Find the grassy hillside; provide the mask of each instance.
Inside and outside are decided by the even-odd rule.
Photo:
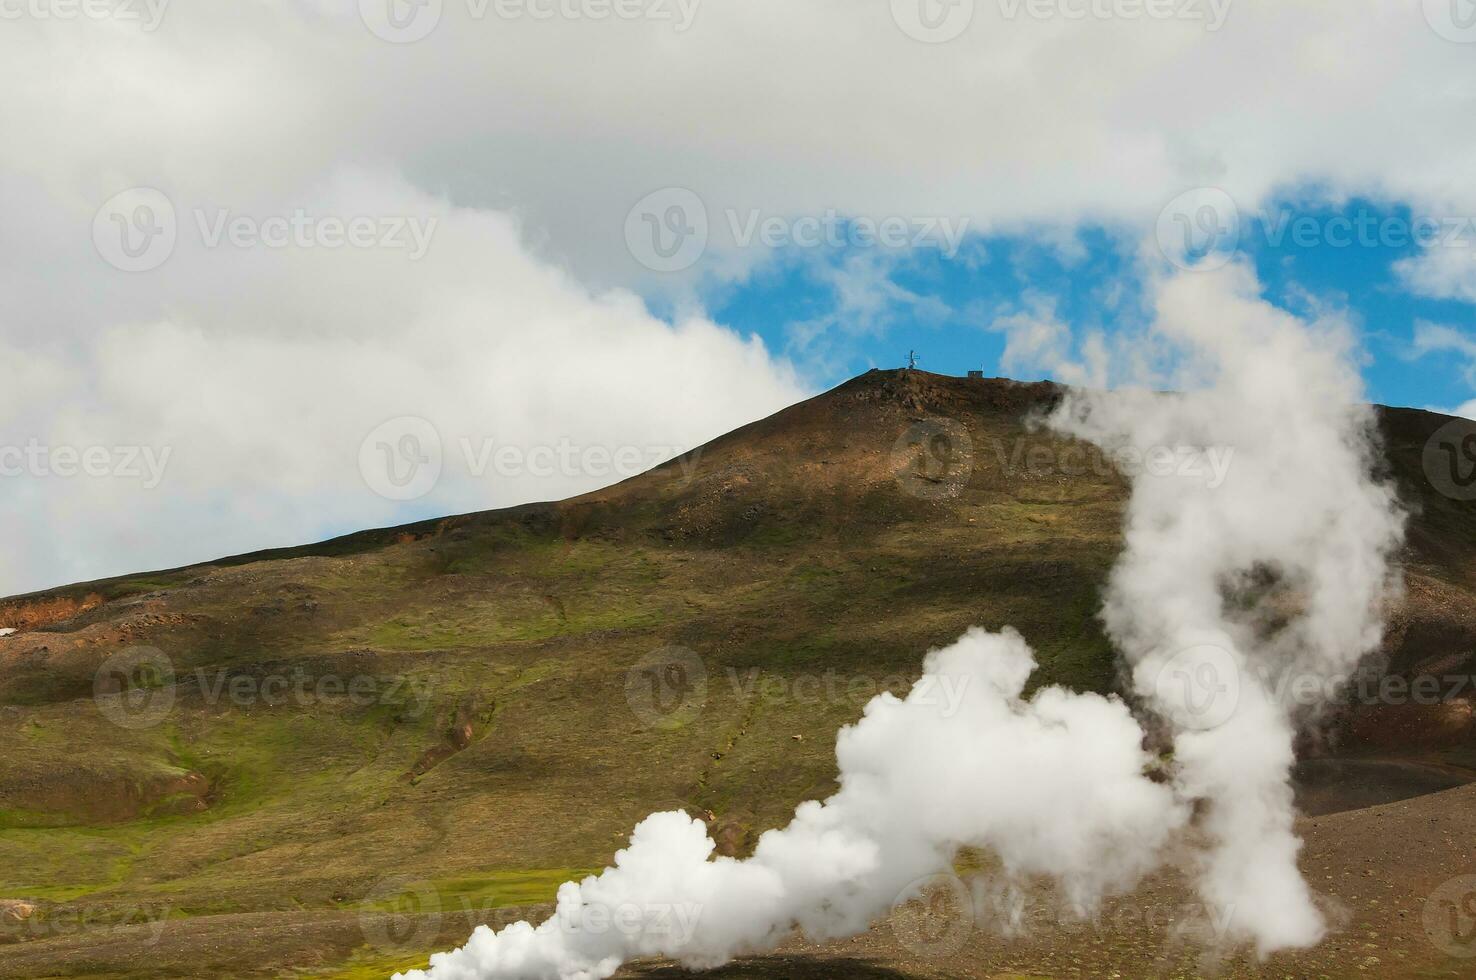
[[[1093,613],[1117,550],[1125,481],[1076,447],[1028,429],[1025,418],[1057,397],[1052,386],[950,379],[917,372],[872,372],[645,475],[587,497],[358,534],[317,545],[74,587],[0,603],[0,624],[21,630],[0,644],[0,975],[377,975],[465,935],[474,924],[551,898],[557,882],[605,864],[639,818],[656,808],[683,808],[707,818],[724,852],[740,853],[802,801],[834,787],[833,736],[877,689],[905,690],[926,652],[972,625],[1019,627],[1042,656],[1038,682],[1109,691],[1117,674]],[[1409,598],[1397,613],[1388,653],[1400,671],[1438,662],[1469,671],[1476,629],[1476,508],[1440,497],[1422,477],[1423,444],[1443,419],[1424,412],[1385,411],[1390,466],[1417,515],[1408,558]],[[419,918],[388,915],[418,908],[439,914]]]

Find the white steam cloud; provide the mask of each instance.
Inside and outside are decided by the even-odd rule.
[[[1389,560],[1403,540],[1403,517],[1391,488],[1373,477],[1374,418],[1353,360],[1351,332],[1335,317],[1309,324],[1261,300],[1251,272],[1236,264],[1219,271],[1179,276],[1159,285],[1154,332],[1182,358],[1175,380],[1183,394],[1167,396],[1142,388],[1103,394],[1073,390],[1051,421],[1056,429],[1104,445],[1147,453],[1178,446],[1234,448],[1233,462],[1222,486],[1171,477],[1137,479],[1126,517],[1126,547],[1112,574],[1105,609],[1107,631],[1132,668],[1134,687],[1175,726],[1176,785],[1182,796],[1209,802],[1204,827],[1214,844],[1202,863],[1201,892],[1209,904],[1233,913],[1231,930],[1266,951],[1316,944],[1325,927],[1297,870],[1291,787],[1295,714],[1305,700],[1292,691],[1328,691],[1334,678],[1348,674],[1381,641],[1384,601],[1394,583]]]
[[[1060,883],[1067,904],[1085,912],[1100,896],[1132,887],[1187,815],[1170,790],[1143,775],[1149,762],[1139,725],[1121,701],[1049,687],[1025,702],[1020,695],[1036,663],[1024,639],[1012,629],[995,634],[974,628],[952,646],[928,654],[923,677],[904,700],[885,693],[870,701],[860,722],[841,731],[837,743],[841,789],[827,801],[802,803],[789,827],[763,834],[751,859],[711,858],[714,846],[703,824],[678,811],[648,816],[603,875],[560,887],[556,915],[537,927],[520,922],[495,933],[483,925],[460,950],[433,955],[430,970],[404,976],[442,980],[498,978],[581,980],[609,977],[627,959],[650,955],[672,956],[691,968],[713,968],[738,955],[770,949],[797,929],[818,940],[863,932],[920,878],[948,870],[960,846],[992,849],[1011,877],[1048,876]]]
[[[1127,661],[1134,688],[1173,735],[1172,782],[1155,782],[1143,727],[1120,700],[1050,688],[1021,697],[1035,660],[1019,633],[972,630],[954,644],[927,656],[923,677],[904,700],[883,693],[836,740],[841,789],[827,801],[802,803],[788,827],[763,834],[749,860],[717,857],[704,825],[677,811],[647,817],[604,874],[560,887],[556,915],[541,924],[478,929],[463,948],[433,956],[429,970],[398,975],[416,980],[589,980],[608,977],[630,958],[661,955],[700,969],[773,947],[798,930],[815,941],[856,934],[910,894],[917,879],[949,870],[962,847],[987,849],[1011,881],[1050,880],[1069,909],[1087,913],[1105,895],[1126,891],[1164,860],[1172,840],[1192,845],[1200,891],[1236,941],[1253,943],[1260,954],[1317,943],[1326,928],[1298,867],[1290,777],[1296,723],[1285,685],[1301,674],[1326,679],[1349,669],[1379,643],[1392,554],[1402,540],[1402,520],[1391,491],[1372,476],[1372,421],[1352,359],[1349,331],[1335,322],[1306,323],[1259,300],[1252,275],[1232,267],[1159,282],[1154,336],[1131,360],[1144,364],[1147,350],[1170,355],[1178,396],[1133,387],[1110,393],[1070,392],[1049,423],[1058,430],[1118,450],[1233,447],[1233,464],[1221,484],[1167,474],[1137,477],[1128,507],[1125,551],[1112,574],[1104,614],[1108,631]]]

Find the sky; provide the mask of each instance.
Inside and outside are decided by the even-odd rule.
[[[960,376],[971,370],[1028,380],[1051,377],[1050,364],[1002,364],[1009,333],[999,325],[1045,308],[1076,329],[1137,330],[1146,322],[1143,285],[1132,260],[1133,237],[1090,224],[1076,230],[1068,245],[1012,235],[970,237],[955,257],[928,250],[888,267],[885,281],[854,248],[842,248],[820,261],[791,250],[737,289],[714,291],[711,310],[718,321],[755,334],[826,385],[872,368],[898,368],[916,351],[922,369]],[[1297,206],[1281,200],[1253,215],[1236,253],[1252,263],[1267,299],[1292,312],[1334,305],[1359,328],[1366,351],[1365,376],[1370,399],[1383,404],[1476,415],[1471,366],[1476,347],[1476,309],[1468,299],[1427,293],[1411,285],[1405,272],[1421,251],[1400,235],[1417,220],[1406,207],[1359,199]],[[873,314],[831,319],[848,283],[869,275],[920,299],[896,299]],[[1450,345],[1436,343],[1448,331]]]
[[[873,367],[899,367],[914,349],[924,370],[1113,384],[1127,375],[1112,341],[1144,329],[1166,282],[1241,263],[1267,301],[1300,315],[1343,320],[1357,333],[1371,400],[1476,415],[1476,7],[1466,0],[611,0],[0,0],[0,366],[0,595],[185,563],[429,517],[567,496],[611,482]]]

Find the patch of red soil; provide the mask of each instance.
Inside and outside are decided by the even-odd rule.
[[[0,606],[0,628],[10,628],[23,632],[46,627],[66,620],[102,605],[105,599],[99,594],[91,593],[81,598],[60,596],[26,600],[18,600]]]

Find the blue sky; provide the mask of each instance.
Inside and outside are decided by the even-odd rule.
[[[773,258],[738,286],[711,287],[705,297],[715,321],[761,336],[773,351],[790,356],[816,386],[826,387],[873,367],[897,368],[914,348],[924,369],[958,376],[973,368],[1000,375],[1005,338],[988,325],[1042,297],[1053,303],[1058,317],[1075,330],[1113,330],[1142,326],[1141,282],[1134,259],[1136,238],[1101,227],[1086,227],[1071,234],[970,236],[955,256],[931,247],[892,257],[868,256],[857,247],[826,251],[794,248]],[[1371,399],[1384,404],[1454,409],[1476,396],[1451,354],[1436,351],[1416,356],[1413,346],[1414,325],[1421,321],[1443,325],[1476,340],[1476,307],[1464,301],[1420,296],[1401,278],[1396,263],[1418,256],[1422,248],[1400,232],[1415,220],[1409,209],[1355,198],[1337,206],[1297,204],[1288,197],[1260,210],[1241,230],[1235,252],[1252,260],[1269,301],[1297,314],[1316,306],[1344,310],[1359,331],[1366,354],[1365,375]],[[870,313],[840,310],[835,280],[851,263],[902,289]]]

